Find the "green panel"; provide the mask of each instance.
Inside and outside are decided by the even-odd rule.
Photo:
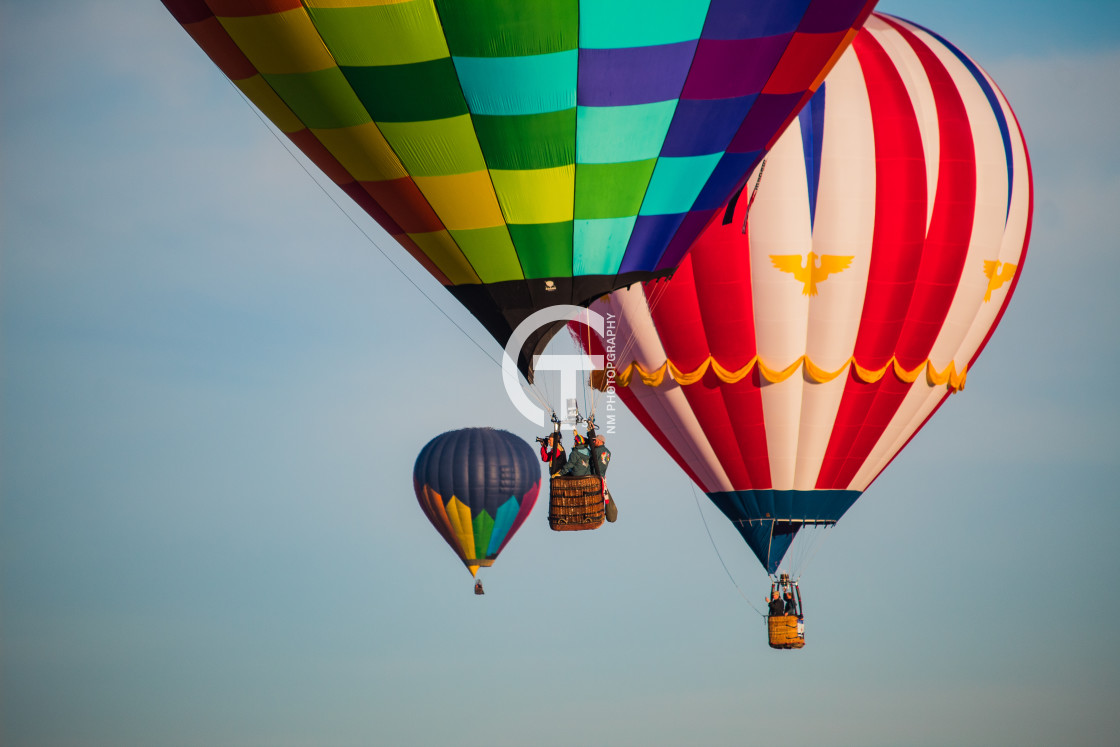
[[[380,130],[412,177],[439,176],[472,173],[486,168],[469,115],[464,114],[457,117],[428,121],[378,123]]]
[[[489,168],[500,170],[527,170],[549,168],[574,164],[575,157],[576,108],[564,111],[518,116],[498,116],[472,115],[476,135]]]
[[[580,219],[618,218],[638,215],[657,159],[649,160],[615,164],[577,164],[574,217]]]
[[[504,225],[488,228],[468,230],[451,230],[451,234],[483,283],[497,282],[523,279],[524,275],[508,230]]]
[[[660,45],[698,39],[703,29],[709,5],[707,1],[682,2],[678,0],[583,0],[580,5],[580,46],[584,48],[603,49]]]
[[[492,115],[522,115],[565,110],[576,106],[578,55],[577,49],[557,53],[501,58],[453,57],[462,90],[472,113]]]
[[[613,275],[618,272],[637,219],[636,215],[631,217],[601,220],[576,220],[574,226],[574,250],[573,273],[579,275]]]
[[[474,57],[492,57],[543,54],[578,48],[579,4],[577,0],[436,0],[436,6],[442,22],[448,45],[452,55]]]
[[[577,162],[582,163],[613,163],[657,158],[660,152],[676,109],[677,100],[669,100],[647,104],[610,107],[578,107],[577,120]]]
[[[441,25],[430,2],[422,0],[375,6],[346,8],[329,8],[305,7],[319,33],[340,66],[399,65],[431,60],[449,56]]]
[[[354,126],[371,122],[371,117],[352,90],[350,84],[338,68],[330,68],[310,73],[284,74],[270,74],[262,76],[299,119],[309,128],[326,129]]]
[[[375,121],[396,122],[410,122],[448,118],[467,113],[467,108],[451,58],[444,58],[425,62],[403,65],[341,68]]]
[[[490,537],[494,524],[494,520],[485,510],[481,510],[472,520],[476,558],[481,559],[485,558],[484,554],[489,546]]]
[[[509,224],[508,229],[518,253],[524,273],[526,278],[541,278],[568,277],[572,275],[572,223],[568,221],[544,224]]]

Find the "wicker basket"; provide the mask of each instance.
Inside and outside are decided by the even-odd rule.
[[[804,647],[804,631],[802,619],[795,615],[784,615],[782,616],[769,616],[768,621],[769,642],[770,648],[783,649],[798,649]]]
[[[601,526],[604,520],[604,504],[602,492],[602,479],[596,475],[584,477],[555,477],[551,478],[549,513],[549,527],[556,531],[574,531],[595,529]]]

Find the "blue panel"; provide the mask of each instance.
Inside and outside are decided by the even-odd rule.
[[[747,4],[740,0],[712,0],[702,38],[732,40],[777,36],[797,29],[810,0],[755,0]]]
[[[815,212],[820,176],[824,123],[826,80],[798,115],[801,133],[807,183],[809,192],[810,220],[811,230],[815,223]]]
[[[743,186],[753,170],[754,165],[759,161],[762,155],[762,151],[752,151],[744,153],[725,153],[698,197],[693,209],[697,211],[718,209],[724,206],[735,191]],[[745,199],[749,199],[749,193]],[[749,186],[753,189],[753,184]]]
[[[671,157],[684,157],[725,151],[758,95],[753,94],[748,96],[720,99],[680,99],[660,155]]]
[[[775,519],[791,521],[838,521],[862,492],[851,490],[817,490],[809,491],[787,490],[757,490],[753,491],[729,491],[709,493],[708,497],[733,521],[743,521]]]

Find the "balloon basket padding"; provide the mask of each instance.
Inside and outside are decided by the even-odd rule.
[[[805,643],[804,638],[803,629],[799,623],[799,618],[795,615],[785,615],[781,616],[768,616],[768,622],[769,644],[771,648],[780,649],[801,649]]]
[[[578,531],[595,529],[601,526],[604,520],[604,508],[602,479],[596,475],[583,477],[553,477],[550,484],[549,525],[553,531]]]

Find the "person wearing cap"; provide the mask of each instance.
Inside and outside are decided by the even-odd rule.
[[[540,445],[541,461],[549,463],[549,472],[550,476],[556,476],[565,465],[567,458],[565,450],[562,444],[562,437],[559,431],[554,431],[544,438],[538,438],[537,440]]]
[[[769,608],[769,615],[772,617],[777,617],[786,615],[785,605],[781,598],[779,591],[775,589],[772,594],[768,604]]]
[[[583,477],[592,475],[591,464],[591,451],[586,439],[574,430],[574,447],[563,467],[557,474],[561,476]]]

